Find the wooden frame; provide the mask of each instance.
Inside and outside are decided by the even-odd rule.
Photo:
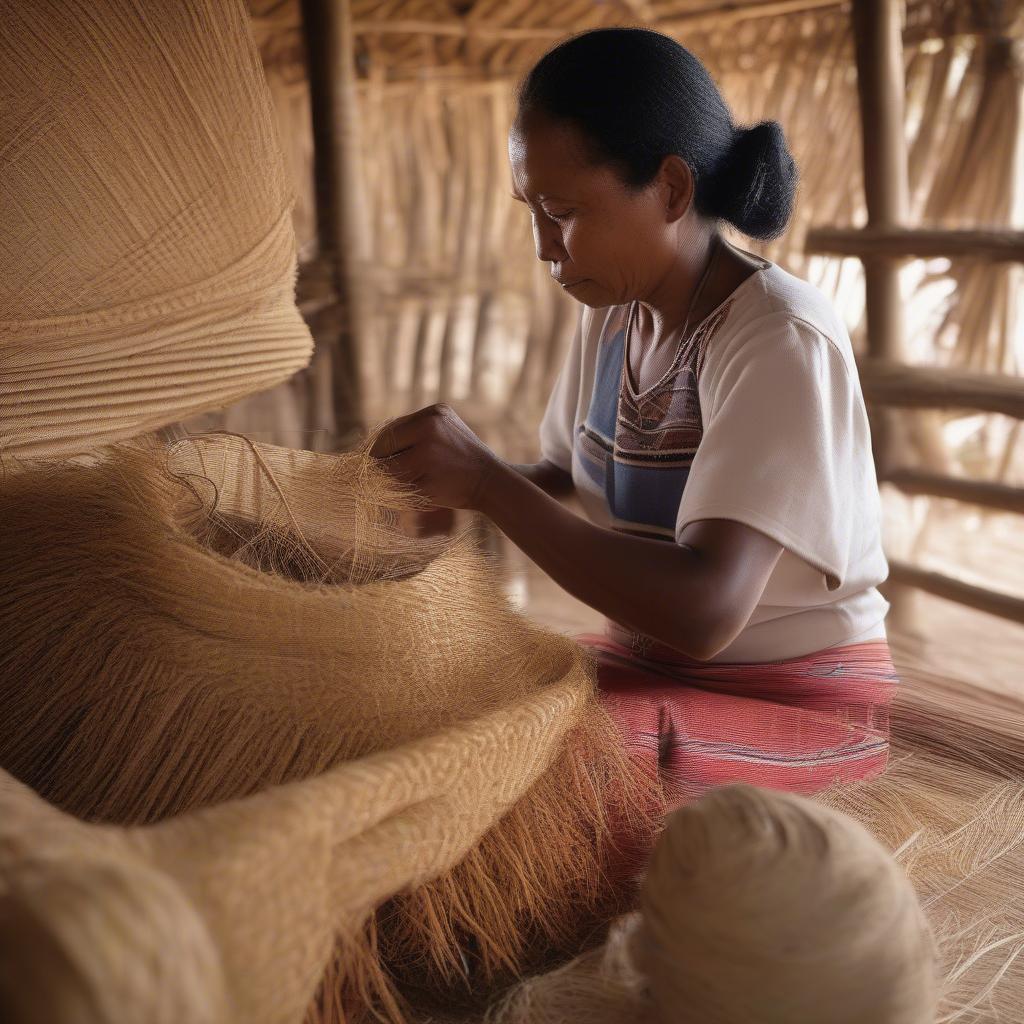
[[[1024,261],[1024,231],[987,229],[948,230],[892,227],[877,228],[860,229],[816,228],[807,232],[805,250],[809,253],[864,258],[880,257],[929,259],[942,258],[988,262]]]
[[[998,483],[962,479],[925,469],[888,468],[891,440],[889,412],[895,406],[925,408],[970,408],[1024,418],[1024,380],[1004,376],[961,373],[949,369],[904,366],[899,268],[903,259],[944,257],[985,262],[1024,261],[1024,231],[982,229],[945,230],[906,227],[908,176],[903,104],[905,90],[901,30],[902,0],[854,0],[852,11],[862,125],[872,127],[862,132],[864,184],[869,220],[865,229],[816,228],[807,232],[807,252],[856,257],[864,261],[868,352],[859,367],[865,398],[883,414],[875,446],[877,477],[906,493],[948,498],[1015,513],[1024,513],[1024,490]],[[898,588],[913,587],[976,609],[1024,624],[1024,599],[986,589],[896,560],[890,561],[889,584]]]
[[[318,344],[331,340],[321,351],[329,351],[330,388],[319,397],[329,408],[311,411],[314,417],[333,416],[335,434],[343,443],[361,432],[364,426],[361,372],[358,356],[358,341],[363,323],[355,268],[361,249],[357,221],[357,175],[353,166],[356,141],[353,41],[350,0],[301,0],[302,20],[311,103],[318,252],[317,266],[301,271],[299,292],[300,308],[320,330],[313,330]],[[315,296],[302,297],[303,286],[308,292],[315,283]]]
[[[869,360],[859,362],[860,379],[866,399],[877,404],[890,407],[949,409],[968,409],[1001,414],[1024,420],[1024,379],[1006,375],[972,373],[937,367],[911,366],[880,360]]]

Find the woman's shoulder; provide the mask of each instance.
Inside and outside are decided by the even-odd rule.
[[[774,263],[769,264],[754,276],[756,287],[747,289],[730,316],[732,330],[727,333],[732,345],[723,337],[729,352],[722,351],[721,356],[753,355],[755,349],[765,345],[798,344],[829,346],[851,373],[856,374],[856,365],[848,329],[832,300],[815,285]]]

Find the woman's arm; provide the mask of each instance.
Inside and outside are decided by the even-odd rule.
[[[574,596],[622,625],[648,635],[696,659],[707,660],[726,647],[746,624],[781,553],[782,545],[753,528],[729,519],[703,519],[688,523],[677,543],[641,538],[596,526],[564,507],[541,486],[565,487],[569,475],[543,462],[523,470],[496,457],[449,407],[439,403],[388,423],[369,451],[390,474],[414,487],[440,507],[477,509],[490,517],[529,557]]]
[[[783,549],[776,541],[754,529],[733,520],[711,519],[689,523],[678,543],[641,538],[597,526],[567,510],[511,465],[496,463],[485,478],[475,503],[516,545],[572,595],[621,624],[650,636],[696,659],[707,660],[726,647],[745,626]]]
[[[543,459],[539,462],[532,464],[514,464],[511,468],[552,497],[566,496],[574,492],[574,487],[571,474],[548,460]]]

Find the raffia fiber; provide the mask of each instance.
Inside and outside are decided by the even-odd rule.
[[[879,779],[823,794],[819,799],[867,824],[907,871],[937,938],[944,986],[939,1020],[976,1024],[1016,1019],[1024,1002],[1024,895],[1020,883],[1024,875],[1024,704],[1018,699],[1004,697],[908,664],[892,720],[893,753],[889,771]]]
[[[467,772],[502,778],[504,818],[481,839],[449,814],[436,841],[459,845],[461,862],[448,874],[388,902],[369,931],[343,941],[312,1014],[331,1021],[369,1004],[400,1016],[387,976],[450,1000],[458,993],[485,993],[501,979],[574,948],[623,905],[626,894],[609,877],[619,866],[604,823],[606,810],[642,829],[647,796],[632,789],[616,730],[597,705],[586,657],[574,643],[529,624],[509,607],[488,564],[465,535],[444,543],[410,540],[398,531],[399,515],[416,505],[363,451],[331,457],[254,445],[239,437],[214,436],[178,442],[167,450],[142,440],[72,464],[21,462],[8,468],[0,493],[0,637],[0,765],[59,807],[88,821],[146,824],[316,775],[334,766],[528,703],[557,683],[576,695],[572,716],[549,727],[566,735],[543,775],[523,775],[517,758],[471,768],[451,762],[449,783],[457,798]],[[280,930],[283,948],[304,943],[303,933]],[[415,866],[423,852],[415,841],[400,847]],[[370,871],[383,854],[371,844],[364,849]]]
[[[586,702],[577,679],[569,678],[499,711],[416,742],[332,770],[320,776],[148,827],[124,829],[88,825],[56,810],[4,772],[0,774],[0,1002],[9,1021],[296,1021],[310,1000],[336,935],[352,947],[362,924],[382,897],[453,866],[483,831],[547,768]],[[53,972],[44,985],[28,981],[47,968]],[[92,1009],[79,1016],[70,1011],[76,1002]],[[350,957],[346,969],[368,966]]]
[[[4,98],[0,155],[3,230],[0,234],[0,449],[23,456],[81,452],[235,400],[286,379],[309,361],[313,342],[293,302],[296,267],[291,188],[284,171],[267,88],[242,4],[228,0],[190,0],[186,3],[36,0],[29,4],[0,0],[0,93]]]
[[[698,1021],[714,1024],[935,1024],[937,985],[934,942],[910,882],[886,850],[855,820],[806,797],[743,785],[720,786],[670,816],[654,850],[642,888],[640,913],[617,922],[601,956],[586,956],[574,966],[522,985],[490,1019],[507,1024],[551,1024],[568,1018],[582,1022],[642,1020],[670,1024]]]

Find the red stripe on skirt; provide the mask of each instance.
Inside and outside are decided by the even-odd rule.
[[[585,634],[575,637],[594,656],[602,701],[618,724],[638,771],[657,776],[668,809],[697,798],[712,786],[736,781],[810,795],[832,784],[873,777],[885,771],[889,750],[889,708],[899,683],[886,640],[875,640],[838,646],[796,658],[767,663],[711,663],[698,661],[664,648],[642,657],[602,634]]]

